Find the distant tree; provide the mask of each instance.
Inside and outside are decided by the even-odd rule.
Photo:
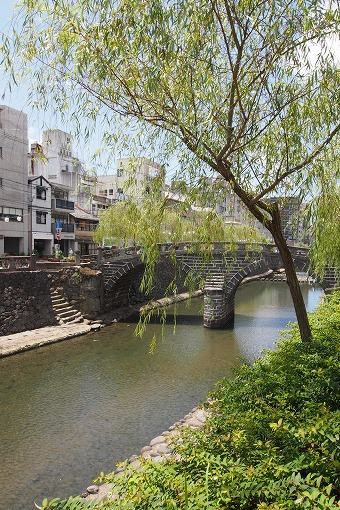
[[[231,225],[225,224],[222,217],[212,209],[190,209],[182,204],[178,207],[170,207],[166,205],[166,200],[159,197],[155,202],[147,196],[141,205],[132,199],[121,202],[117,202],[102,212],[99,219],[99,223],[94,234],[94,240],[101,245],[114,244],[121,246],[127,246],[132,243],[138,246],[145,247],[150,246],[151,240],[146,240],[145,236],[152,235],[152,244],[156,246],[160,243],[166,243],[189,242],[210,243],[217,240],[233,243],[240,241],[249,243],[266,241],[264,237],[254,227],[244,224],[235,224]]]
[[[182,172],[177,178],[200,184],[200,176],[210,172],[223,178],[255,218],[268,229],[282,257],[303,342],[311,341],[311,334],[308,319],[292,258],[281,229],[281,210],[284,199],[294,195],[303,200],[317,194],[313,212],[322,212],[323,223],[329,224],[325,202],[327,198],[326,175],[333,183],[339,180],[339,137],[340,77],[337,65],[326,43],[339,34],[339,1],[309,0],[232,0],[227,2],[218,0],[96,0],[68,1],[22,0],[19,8],[17,30],[3,41],[4,62],[18,81],[25,77],[32,81],[32,98],[38,107],[51,106],[58,112],[72,116],[80,129],[88,119],[85,135],[99,121],[105,133],[105,142],[119,150],[131,147],[132,139],[152,153],[158,145],[164,157],[177,153]],[[327,248],[337,240],[331,238],[322,243],[323,263],[340,264],[337,251]],[[315,232],[323,232],[314,216]],[[265,201],[272,196],[280,196],[280,201]],[[319,250],[317,246],[313,253],[317,261]],[[332,190],[338,196],[338,184]]]

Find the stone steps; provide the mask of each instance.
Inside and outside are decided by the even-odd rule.
[[[57,320],[58,320],[59,324],[66,324],[83,323],[84,319],[80,311],[75,308],[55,289],[51,287],[51,297],[53,309]]]

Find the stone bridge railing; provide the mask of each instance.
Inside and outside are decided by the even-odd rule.
[[[28,256],[4,256],[0,257],[0,271],[21,271],[25,270],[28,271],[32,271],[36,270],[36,266],[37,258],[35,254]]]
[[[194,253],[196,254],[210,252],[212,253],[217,252],[257,252],[266,254],[279,252],[274,244],[255,243],[237,242],[238,243],[222,242],[205,243],[199,242],[178,242],[176,243],[159,243],[160,253],[167,253],[175,252],[184,253]],[[117,248],[107,249],[99,248],[97,258],[104,261],[120,258],[124,258],[141,254],[141,246],[134,246],[132,247]],[[293,256],[298,256],[308,258],[309,248],[291,247],[290,250]],[[95,260],[95,256],[91,256],[91,260]]]

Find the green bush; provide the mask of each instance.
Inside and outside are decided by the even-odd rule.
[[[204,427],[196,431],[187,430],[182,433],[183,440],[174,445],[176,455],[182,460],[157,464],[146,460],[141,471],[127,468],[123,476],[106,475],[102,480],[112,484],[118,495],[117,500],[100,504],[100,508],[145,510],[154,509],[233,509],[237,510],[266,509],[339,509],[339,443],[340,429],[339,398],[340,292],[328,298],[310,317],[314,341],[309,344],[302,343],[296,325],[284,332],[277,350],[268,352],[251,366],[244,365],[236,371],[233,379],[220,381],[206,405],[212,413]]]

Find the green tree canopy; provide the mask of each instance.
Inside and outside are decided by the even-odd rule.
[[[298,196],[302,201],[317,194],[315,211],[323,210],[323,221],[327,221],[324,197],[328,187],[323,185],[327,174],[332,182],[339,183],[339,131],[339,69],[326,43],[339,34],[339,2],[319,0],[277,0],[273,2],[258,0],[181,0],[164,2],[160,0],[94,0],[76,1],[22,0],[17,13],[21,20],[12,38],[4,38],[3,49],[6,64],[18,81],[25,77],[32,81],[32,98],[41,109],[49,105],[57,112],[70,115],[79,130],[88,122],[84,130],[87,135],[98,119],[105,133],[105,142],[117,150],[132,149],[132,142],[148,154],[159,148],[164,157],[176,152],[186,181],[194,182],[207,171],[222,176],[249,210],[271,233],[282,257],[296,312],[302,339],[307,342],[311,337],[308,319],[290,253],[282,233],[281,222],[282,197]],[[333,239],[321,244],[314,252],[324,251],[328,264],[339,264],[339,251],[328,248]],[[280,201],[265,201],[270,196],[280,196]],[[337,185],[333,192],[338,195],[339,189]],[[312,49],[316,56],[311,58]]]

